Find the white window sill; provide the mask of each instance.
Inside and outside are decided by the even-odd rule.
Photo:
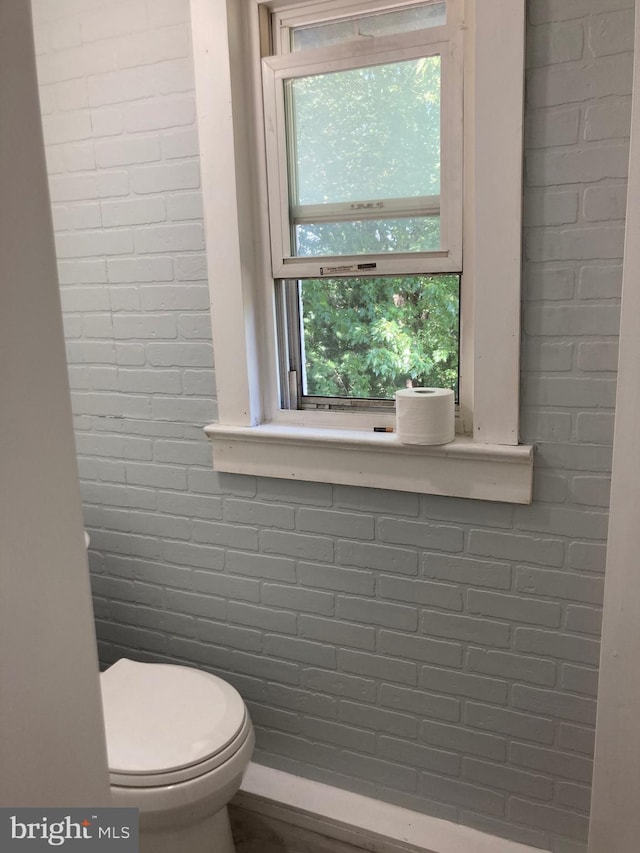
[[[515,446],[479,443],[468,437],[459,436],[451,443],[439,446],[422,446],[402,445],[395,434],[382,434],[364,430],[298,427],[269,424],[247,427],[212,424],[204,428],[212,444],[214,469],[223,472],[359,486],[514,503],[530,503],[532,498],[533,447],[521,445]]]

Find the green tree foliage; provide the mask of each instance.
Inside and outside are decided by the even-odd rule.
[[[459,277],[454,275],[440,275],[355,279],[312,279],[301,283],[306,371],[306,393],[311,395],[377,398],[392,398],[395,391],[406,386],[458,387],[458,325]]]

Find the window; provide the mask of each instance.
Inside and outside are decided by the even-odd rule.
[[[332,0],[309,10],[309,4],[270,9],[263,19],[263,43],[270,47],[262,61],[272,274],[277,287],[280,402],[282,409],[393,410],[395,390],[410,385],[458,387],[459,278],[462,271],[462,64],[460,0],[432,0],[395,9]]]
[[[532,450],[518,445],[519,310],[524,0],[422,0],[191,0],[219,415],[219,422],[208,427],[217,470],[524,502],[531,499]],[[394,425],[393,388],[424,383],[459,385],[458,438],[445,447],[402,447],[394,435],[373,433],[372,427]]]

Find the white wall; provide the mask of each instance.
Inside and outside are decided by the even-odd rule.
[[[4,806],[98,806],[110,803],[93,621],[78,486],[49,201],[38,100],[29,0],[4,0],[0,5],[0,318],[0,763],[0,803]]]
[[[636,57],[624,266],[611,502],[607,557],[595,757],[589,843],[589,853],[624,853],[637,850],[640,833],[640,811],[637,804],[640,787],[640,728],[637,721],[640,704],[640,669],[637,662],[640,645],[640,573],[637,538],[640,497],[640,442],[637,434],[640,417],[640,336],[637,329],[640,312],[640,246],[637,239],[640,223],[640,65],[637,58],[640,47],[640,1],[636,0],[635,40]]]

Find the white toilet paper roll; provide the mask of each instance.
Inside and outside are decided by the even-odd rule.
[[[400,442],[404,444],[433,445],[445,444],[455,440],[455,401],[454,392],[450,389],[420,387],[403,389],[396,392],[396,431]]]

